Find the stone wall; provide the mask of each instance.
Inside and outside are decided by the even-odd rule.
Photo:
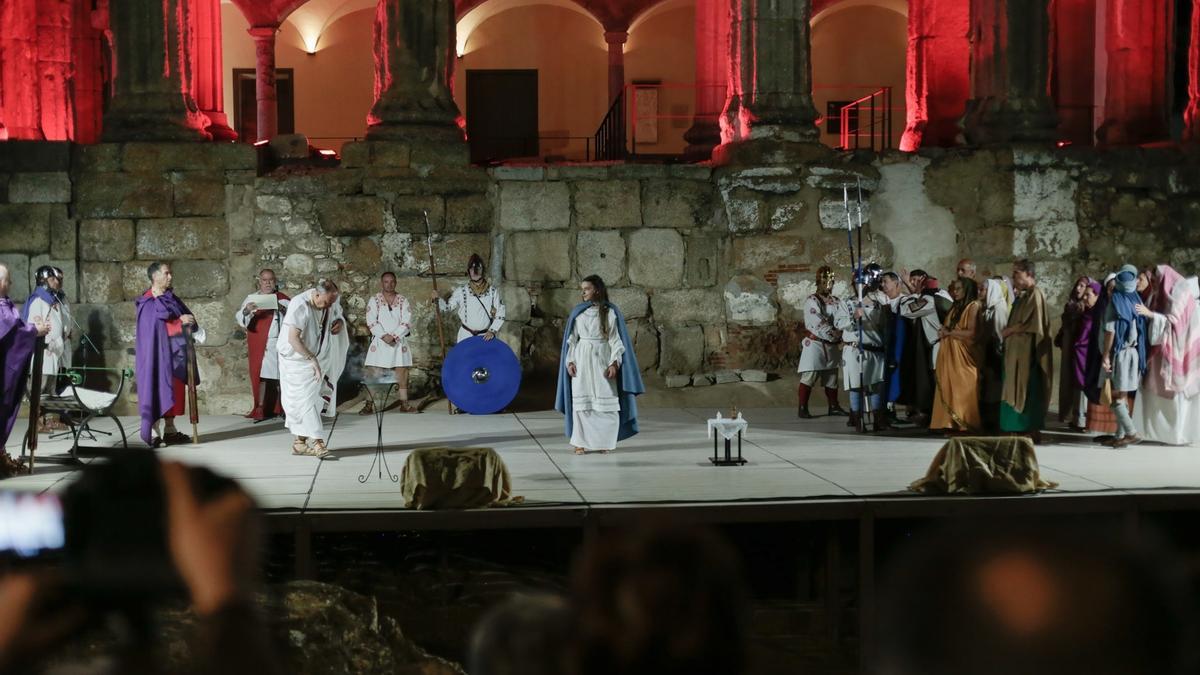
[[[801,310],[817,266],[830,263],[849,282],[843,183],[861,184],[866,200],[864,254],[887,267],[923,268],[948,281],[959,256],[974,257],[983,273],[1008,272],[1013,257],[1032,257],[1053,306],[1060,306],[1075,275],[1101,274],[1127,260],[1140,265],[1166,261],[1191,274],[1200,262],[1200,237],[1192,226],[1200,212],[1200,164],[1179,149],[1137,149],[1105,152],[1027,148],[932,150],[917,154],[845,155],[819,150],[807,161],[784,165],[609,165],[479,168],[447,164],[447,156],[397,143],[364,142],[347,145],[339,169],[287,168],[257,177],[253,147],[229,144],[66,144],[13,142],[0,144],[0,259],[14,270],[13,298],[23,299],[37,265],[62,266],[78,321],[102,353],[76,353],[90,365],[132,366],[133,300],[146,289],[145,264],[159,258],[174,262],[177,289],[209,332],[200,354],[202,406],[211,413],[244,412],[249,400],[244,336],[231,319],[260,267],[274,267],[287,293],[302,291],[323,275],[339,279],[359,354],[367,342],[362,312],[382,270],[398,274],[400,291],[414,302],[415,389],[426,388],[440,358],[432,308],[425,216],[433,233],[433,255],[443,293],[463,279],[465,261],[473,251],[484,256],[503,290],[509,320],[500,336],[523,358],[529,383],[548,383],[557,364],[563,317],[578,300],[578,279],[599,273],[629,320],[636,351],[651,386],[705,384],[735,380],[737,368],[791,373],[798,357]],[[444,328],[449,339],[458,328],[451,318]]]

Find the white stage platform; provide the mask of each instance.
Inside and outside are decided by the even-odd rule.
[[[575,514],[598,509],[672,507],[720,507],[748,518],[749,508],[794,506],[785,510],[804,520],[799,508],[808,508],[815,519],[844,517],[833,512],[867,503],[917,514],[930,502],[956,510],[978,499],[1006,502],[1017,511],[1069,498],[1093,511],[1098,500],[1173,496],[1182,509],[1200,506],[1200,448],[1145,445],[1119,450],[1102,447],[1084,436],[1053,433],[1037,450],[1044,478],[1060,483],[1058,489],[1033,497],[929,498],[908,493],[905,486],[923,474],[944,439],[911,431],[888,435],[856,435],[844,426],[845,417],[798,420],[791,408],[744,409],[751,426],[742,450],[749,463],[740,467],[715,467],[710,464],[714,443],[706,437],[705,420],[713,415],[713,409],[663,408],[642,410],[640,434],[609,454],[573,455],[563,435],[561,416],[553,411],[485,416],[449,416],[443,404],[434,404],[422,414],[385,414],[384,442],[390,467],[398,475],[410,450],[427,446],[490,446],[501,454],[512,475],[513,493],[525,497],[524,505],[478,513],[495,514],[554,508]],[[278,516],[343,512],[405,512],[397,484],[373,474],[364,484],[357,479],[371,464],[375,450],[376,418],[343,412],[329,444],[337,459],[329,462],[290,454],[290,436],[278,421],[256,424],[237,416],[204,417],[200,443],[163,448],[162,456],[208,467],[241,481],[267,513]],[[33,475],[4,480],[0,489],[41,491],[65,489],[77,468],[42,462]],[[42,457],[64,454],[70,446],[67,440],[46,441],[43,435],[38,455]],[[26,424],[19,419],[9,448],[15,455]],[[128,433],[138,447],[136,418],[122,418]],[[113,431],[111,421],[99,421],[96,428]],[[520,519],[532,524],[552,524],[544,519]],[[1124,510],[1112,503],[1098,511]],[[781,512],[769,519],[793,518]]]

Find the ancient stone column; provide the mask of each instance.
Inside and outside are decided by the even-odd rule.
[[[41,139],[38,110],[37,43],[38,10],[35,0],[4,0],[0,5],[0,63],[0,121],[0,128],[8,139]]]
[[[1107,56],[1106,89],[1104,105],[1104,120],[1097,131],[1097,140],[1104,145],[1135,144],[1169,139],[1168,118],[1169,114],[1168,81],[1173,30],[1173,15],[1171,3],[1163,1],[1129,0],[1106,0],[1105,15],[1105,51]]]
[[[71,30],[73,14],[71,0],[39,0],[37,22],[37,59],[39,128],[42,137],[48,140],[71,140],[74,136],[74,119],[71,86],[73,73],[72,36]]]
[[[107,141],[143,141],[208,140],[209,136],[204,130],[206,123],[191,94],[191,57],[192,35],[191,0],[122,0],[110,4],[109,10],[113,40],[115,68],[113,99],[105,117],[103,138]]]
[[[442,140],[456,137],[461,140],[462,134],[456,123],[459,111],[451,92],[455,24],[453,0],[378,0],[374,27],[375,73],[375,102],[368,116],[368,138],[375,140],[429,140],[429,134],[434,132]]]
[[[954,146],[960,132],[959,125],[969,93],[969,76],[970,44],[967,36],[969,25],[969,9],[967,3],[933,0],[909,0],[906,94],[907,123],[900,145],[901,150],[913,152],[922,146]]]
[[[624,30],[618,31],[605,31],[604,37],[608,47],[608,101],[610,106],[622,92],[625,84],[624,57],[623,53],[624,45],[628,39],[628,32]]]
[[[229,125],[224,109],[222,27],[220,0],[193,0],[195,4],[195,37],[193,95],[200,110],[208,119],[209,123],[206,129],[215,141],[232,141],[237,139],[237,134]]]
[[[271,140],[277,133],[278,118],[277,103],[275,49],[276,37],[278,30],[278,25],[254,26],[247,30],[255,41],[256,53],[256,97],[257,141]]]
[[[965,117],[967,138],[971,143],[984,144],[1023,141],[1050,141],[1056,137],[1057,118],[1048,93],[1049,73],[1049,0],[970,0],[971,59],[970,64],[971,87]]]
[[[1193,0],[1191,10],[1187,68],[1188,76],[1188,102],[1184,112],[1184,125],[1183,136],[1185,141],[1193,143],[1200,142],[1200,0]]]
[[[103,108],[105,93],[105,78],[106,72],[104,62],[103,32],[94,25],[92,3],[75,1],[72,20],[73,60],[72,92],[74,108],[74,141],[78,143],[91,144],[99,141],[102,130]]]
[[[730,0],[730,87],[723,123],[723,141],[742,142],[761,138],[788,141],[817,142],[819,131],[815,124],[818,117],[811,94],[810,21],[810,0]]]
[[[683,136],[688,143],[684,153],[691,162],[708,160],[713,150],[720,142],[720,131],[719,118],[727,97],[727,78],[729,54],[729,0],[710,0],[697,3],[695,10],[695,98],[693,124]]]
[[[1096,41],[1096,4],[1105,0],[1055,0],[1052,4],[1052,65],[1051,93],[1059,120],[1059,138],[1080,145],[1091,146],[1094,142],[1095,115]]]

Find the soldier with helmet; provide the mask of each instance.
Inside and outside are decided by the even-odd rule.
[[[844,415],[848,414],[839,406],[837,383],[838,369],[841,359],[840,348],[843,333],[834,326],[834,314],[840,301],[833,293],[835,276],[830,266],[821,266],[816,273],[816,292],[809,296],[804,304],[802,349],[798,370],[800,381],[798,388],[798,417],[805,419],[812,418],[808,405],[813,387],[819,383],[824,389],[827,401],[829,415]]]
[[[32,377],[41,376],[45,378],[41,391],[56,394],[56,379],[60,369],[69,368],[71,361],[71,344],[73,323],[63,290],[64,274],[60,268],[46,265],[38,268],[35,273],[36,287],[22,307],[22,319],[33,323],[44,322],[49,325],[43,359],[42,373],[33,373]],[[61,421],[44,417],[38,421],[38,433],[47,433],[65,428]]]
[[[880,289],[881,267],[873,262],[865,266],[855,276],[856,291],[861,286],[861,299],[853,297],[838,303],[834,317],[834,326],[842,332],[843,347],[842,354],[843,386],[850,394],[850,419],[847,425],[863,430],[866,423],[865,412],[873,412],[873,428],[877,431],[889,428],[887,417],[882,411],[881,389],[885,374],[885,347],[888,299]]]

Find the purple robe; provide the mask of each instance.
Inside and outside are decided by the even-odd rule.
[[[3,356],[3,368],[0,372],[0,441],[0,447],[4,447],[14,426],[26,385],[31,358],[38,337],[37,330],[34,326],[21,320],[20,316],[10,298],[0,298],[0,352]]]
[[[135,372],[141,428],[141,439],[151,446],[153,424],[175,406],[173,383],[175,379],[187,380],[186,341],[180,336],[169,336],[167,323],[192,312],[169,290],[156,298],[149,294],[136,299]],[[200,380],[196,374],[196,384]]]

